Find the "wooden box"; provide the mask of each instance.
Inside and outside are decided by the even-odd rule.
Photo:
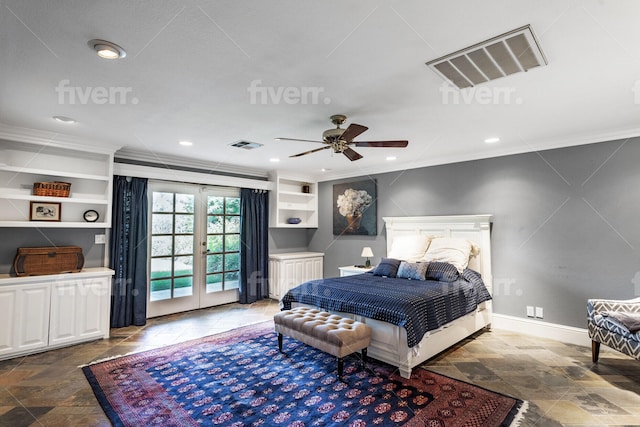
[[[17,276],[22,276],[41,275],[63,273],[78,272],[82,270],[84,263],[84,258],[81,247],[75,246],[61,246],[57,247],[46,247],[18,248],[13,265]]]

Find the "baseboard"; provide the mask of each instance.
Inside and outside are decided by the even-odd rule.
[[[561,342],[589,347],[592,341],[589,339],[587,329],[578,328],[569,326],[544,322],[536,320],[492,313],[492,328],[505,330],[522,333],[533,336],[553,339]]]

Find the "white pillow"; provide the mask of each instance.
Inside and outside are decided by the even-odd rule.
[[[432,239],[427,251],[421,261],[431,262],[435,261],[440,262],[446,262],[455,266],[461,274],[467,266],[471,256],[476,256],[479,252],[479,248],[475,243],[463,238],[440,237]]]
[[[387,257],[411,262],[415,262],[425,255],[426,252],[432,237],[428,235],[406,235],[402,236],[397,236],[393,239],[390,251],[387,255]]]

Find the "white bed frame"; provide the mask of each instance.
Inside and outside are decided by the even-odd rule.
[[[412,368],[420,364],[481,329],[490,327],[492,312],[491,301],[486,301],[479,306],[476,311],[449,323],[437,330],[429,332],[418,345],[412,348],[407,347],[406,329],[386,322],[347,313],[335,313],[345,317],[350,317],[367,324],[372,328],[372,339],[367,353],[374,358],[398,367],[400,376],[410,378]],[[450,216],[388,217],[384,217],[387,236],[387,254],[390,249],[395,236],[421,234],[437,236],[462,237],[472,241],[480,247],[480,254],[470,259],[469,267],[481,273],[484,283],[492,295],[492,283],[490,229],[491,215],[457,215]]]

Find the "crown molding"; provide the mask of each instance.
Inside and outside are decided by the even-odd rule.
[[[112,154],[120,148],[120,146],[105,142],[82,137],[78,137],[60,133],[20,127],[13,126],[0,123],[0,139],[11,141],[35,144],[82,151],[90,151],[102,154]]]
[[[358,168],[356,163],[351,171],[338,171],[334,173],[325,173],[321,175],[316,175],[315,179],[320,182],[393,172],[470,161],[557,149],[640,137],[640,128],[634,128],[610,130],[594,134],[573,134],[546,140],[532,141],[525,147],[512,148],[507,146],[489,151],[469,152],[462,155],[458,154],[439,156],[413,162],[399,162],[387,165],[367,168]]]
[[[200,169],[204,171],[211,171],[221,175],[226,174],[244,175],[259,178],[268,178],[268,170],[245,168],[232,165],[201,160],[192,158],[161,154],[153,152],[146,152],[128,149],[121,149],[116,152],[115,157],[134,161],[149,162],[164,165]]]

